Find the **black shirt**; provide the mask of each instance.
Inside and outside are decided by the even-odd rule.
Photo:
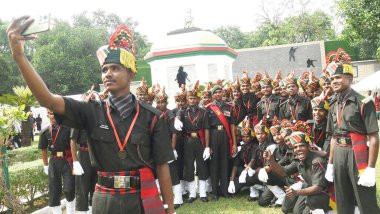
[[[244,167],[244,169],[254,157],[254,151],[258,148],[258,144],[256,143],[250,142],[250,143],[242,145],[241,147],[242,147],[240,151],[237,155],[233,160],[233,166],[240,167]]]
[[[274,116],[279,117],[279,111],[280,97],[276,95],[271,94],[268,98],[264,96],[258,103],[257,106],[257,112],[258,120],[262,120],[262,118],[267,116],[267,114],[269,114],[269,118],[267,124],[271,125],[271,124],[273,120]],[[266,111],[268,110],[269,112]]]
[[[183,129],[185,132],[202,130],[203,129],[209,129],[209,127],[208,112],[204,109],[197,106],[191,107],[187,107],[187,108],[177,112],[177,117],[182,121],[183,125]]]
[[[62,152],[66,150],[70,150],[70,129],[66,127],[62,126],[59,126],[55,124],[55,125],[47,127],[41,131],[40,136],[38,148],[41,149],[47,149],[52,152]],[[57,134],[59,128],[59,132],[57,136]],[[52,147],[53,143],[54,143],[53,149]],[[54,139],[56,139],[55,144]]]
[[[56,115],[57,122],[77,129],[86,129],[88,133],[90,152],[94,158],[94,167],[100,171],[116,172],[134,170],[145,167],[150,166],[160,165],[174,159],[174,157],[170,143],[167,125],[165,122],[165,116],[161,116],[161,112],[149,105],[144,103],[137,102],[133,95],[133,102],[134,108],[131,114],[127,118],[123,119],[115,107],[106,102],[98,103],[92,100],[87,103],[68,98],[64,98],[66,111],[64,115]],[[106,112],[106,105],[109,105],[110,113],[113,120],[122,144],[136,112],[137,105],[139,105],[140,111],[130,137],[125,148],[127,155],[127,159],[121,159],[116,155],[120,150],[115,138],[114,133]],[[158,118],[154,124],[155,118]]]
[[[312,119],[312,110],[311,106],[310,101],[309,99],[298,95],[293,96],[295,97],[290,97],[284,102],[280,105],[280,109],[279,118],[280,120],[287,119],[293,122],[294,118],[297,121],[299,120],[304,121],[308,121],[306,120]],[[292,113],[295,117],[295,118],[292,117]]]
[[[328,121],[326,131],[331,134],[336,135],[344,135],[350,133],[356,133],[366,135],[378,132],[379,130],[377,121],[375,104],[369,98],[365,98],[353,90],[349,91],[349,92],[342,96],[336,95],[333,96],[330,104],[330,108],[328,116]],[[343,108],[343,103],[347,103],[344,106],[344,111],[342,115],[341,124],[339,128],[337,120],[337,108],[341,112]]]
[[[249,115],[257,115],[257,104],[259,101],[259,100],[253,92],[250,92],[246,94],[242,94],[242,99],[243,105],[246,111],[246,114]]]
[[[77,143],[81,145],[82,146],[87,146],[87,135],[86,130],[73,129],[72,127],[70,135],[70,139],[73,139],[77,141]]]
[[[235,118],[233,115],[233,110],[232,106],[228,104],[223,101],[221,101],[220,106],[218,106],[221,111],[226,118],[229,124],[235,124],[236,122]],[[209,122],[210,128],[212,128],[222,124],[215,112],[208,106],[207,108],[206,108],[209,114]],[[212,102],[213,105],[217,105],[215,101]]]

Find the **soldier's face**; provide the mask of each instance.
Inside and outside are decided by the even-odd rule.
[[[247,135],[242,135],[242,141],[246,144],[248,144],[250,141],[251,140],[251,136]]]
[[[277,133],[277,134],[273,136],[274,140],[277,144],[282,144],[280,143],[284,142],[284,139],[280,133]]]
[[[157,104],[157,109],[159,109],[161,111],[166,111],[167,109],[167,102],[163,101],[158,101]]]
[[[128,92],[130,88],[130,82],[134,79],[135,75],[132,71],[119,64],[114,63],[110,63],[102,66],[102,81],[104,85],[105,89],[107,89],[112,95],[117,96],[120,94],[123,94],[123,92]]]
[[[319,88],[313,92],[313,96],[314,98],[320,96],[322,92],[322,88]]]
[[[298,87],[294,84],[288,84],[287,86],[287,90],[289,95],[292,96],[296,95],[298,92]]]
[[[280,96],[285,97],[287,97],[288,96],[288,92],[286,86],[282,86],[281,89]]]
[[[288,148],[292,149],[293,147],[293,146],[290,141],[289,138],[289,136],[283,137],[284,139],[284,141]]]
[[[327,93],[330,88],[331,90],[329,92],[329,96],[333,95],[334,92],[333,91],[331,88],[331,83],[329,82],[325,82],[322,87],[325,94],[326,93]]]
[[[211,102],[211,97],[209,96],[203,96],[202,99],[204,105],[206,105]]]
[[[199,104],[199,98],[195,96],[188,96],[188,101],[190,106],[195,106]]]
[[[331,85],[334,92],[339,93],[344,91],[350,88],[352,81],[352,77],[351,75],[341,74],[337,74],[330,77]]]
[[[321,108],[313,108],[313,119],[318,123],[320,123],[326,120],[327,116],[327,111]]]
[[[55,124],[56,122],[54,115],[54,113],[50,111],[48,111],[47,115],[50,121],[50,124]]]
[[[213,95],[213,99],[218,101],[222,100],[222,90],[217,90],[213,93],[212,97]]]
[[[302,161],[306,159],[309,152],[309,144],[303,143],[298,143],[293,146],[294,152],[294,153],[298,158],[301,162]]]
[[[241,90],[243,94],[249,93],[250,91],[250,86],[251,88],[250,84],[241,84]]]
[[[256,132],[256,138],[258,139],[259,143],[264,143],[266,139],[266,135],[265,132],[264,132],[260,130],[261,131]]]
[[[241,92],[238,90],[234,90],[233,92],[233,96],[234,100],[236,100],[240,98],[241,96]]]
[[[266,96],[271,95],[273,88],[274,87],[266,85],[262,87],[262,91]]]
[[[138,100],[141,101],[148,101],[149,99],[149,95],[147,93],[143,93],[139,92],[136,94]]]
[[[279,95],[281,91],[281,88],[279,87],[277,87],[273,89],[272,93],[276,95]]]

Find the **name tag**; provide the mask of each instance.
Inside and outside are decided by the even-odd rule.
[[[228,111],[224,111],[223,114],[228,117],[230,117],[230,112]]]
[[[63,157],[63,152],[57,152],[57,157]]]
[[[108,130],[110,128],[106,125],[101,125],[98,127],[104,129]]]

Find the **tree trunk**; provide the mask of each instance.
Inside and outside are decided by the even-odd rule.
[[[28,119],[24,121],[22,121],[21,126],[22,127],[21,134],[22,139],[21,140],[21,145],[24,146],[31,146],[31,144],[33,136],[33,120],[32,115],[29,115]],[[27,106],[24,111],[27,112],[31,111],[30,110],[30,106]]]

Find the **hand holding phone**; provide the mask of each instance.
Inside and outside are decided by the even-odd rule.
[[[28,26],[21,34],[21,35],[25,36],[39,33],[49,31],[51,27],[51,18],[50,14],[44,14],[46,15],[42,15],[35,18],[34,19],[33,23]]]

